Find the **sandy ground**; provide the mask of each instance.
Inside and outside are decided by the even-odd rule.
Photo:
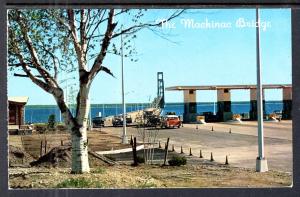
[[[168,137],[170,137],[170,146],[174,145],[176,151],[179,152],[181,145],[185,153],[189,154],[189,148],[192,148],[193,155],[199,155],[200,150],[202,150],[203,156],[208,160],[212,151],[214,159],[218,162],[224,163],[226,155],[228,155],[230,164],[238,167],[255,168],[255,164],[257,155],[257,123],[253,121],[248,121],[241,124],[217,123],[208,123],[204,125],[199,124],[196,130],[197,124],[184,124],[184,127],[179,129],[163,129],[159,130],[158,139],[163,144],[165,143]],[[270,170],[274,170],[286,172],[292,172],[292,121],[283,121],[279,122],[264,122],[265,156],[268,161],[268,166]],[[121,136],[122,128],[117,128],[109,127],[104,130],[111,135]],[[128,136],[132,135],[139,136],[136,128],[128,126],[127,131]],[[231,128],[231,133],[228,132]],[[213,126],[214,131],[211,130]]]
[[[218,187],[265,187],[269,188],[276,187],[290,187],[292,183],[290,174],[280,172],[272,171],[264,173],[258,173],[253,170],[249,169],[236,168],[228,166],[222,165],[206,164],[199,161],[197,165],[193,165],[189,164],[185,166],[176,167],[155,165],[141,165],[137,167],[133,167],[126,165],[118,165],[91,169],[91,173],[87,174],[70,174],[70,168],[14,168],[10,169],[10,179],[9,184],[10,188],[64,188],[68,187],[77,188],[187,188],[192,188],[207,187],[211,188]],[[70,184],[62,186],[62,183],[71,180],[80,180],[84,179],[85,184]]]
[[[17,167],[9,168],[9,184],[11,188],[56,188],[63,183],[71,179],[80,180],[82,178],[86,181],[84,186],[80,185],[77,187],[92,188],[147,188],[158,187],[162,188],[183,187],[284,187],[292,186],[292,121],[282,121],[277,123],[266,122],[264,126],[265,132],[265,150],[270,171],[263,173],[259,173],[255,172],[255,159],[257,156],[257,133],[256,122],[245,122],[239,125],[235,124],[216,123],[212,123],[204,125],[198,125],[198,130],[195,124],[185,124],[183,128],[175,129],[159,129],[157,137],[163,147],[168,137],[170,137],[170,149],[174,145],[176,152],[180,152],[181,145],[188,161],[186,166],[176,167],[156,165],[141,165],[138,167],[132,167],[128,164],[122,163],[112,166],[104,166],[92,167],[91,173],[87,174],[79,175],[70,174],[70,168]],[[105,127],[88,132],[89,142],[89,148],[95,151],[118,149],[124,148],[131,145],[120,145],[121,141],[122,127]],[[17,136],[9,136],[9,143],[14,146],[21,147],[27,152],[38,157],[39,153],[40,141],[46,138],[48,141],[48,150],[60,144],[62,139],[64,143],[69,143],[70,137],[66,132],[62,134]],[[141,140],[137,128],[128,126],[127,130],[128,136],[132,135],[137,137]],[[227,154],[229,157],[229,165],[223,165]],[[209,162],[211,151],[216,162]],[[204,158],[200,159],[198,154],[201,149]],[[194,156],[188,156],[190,147]],[[74,188],[76,186],[68,185]],[[158,164],[162,164],[161,160]],[[213,126],[214,131],[211,130]]]

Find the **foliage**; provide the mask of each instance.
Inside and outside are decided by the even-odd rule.
[[[137,162],[140,163],[145,163],[145,161],[144,157],[138,156],[137,157]]]
[[[93,172],[94,173],[100,174],[104,174],[106,171],[104,168],[100,167],[96,168]]]
[[[56,125],[56,119],[55,114],[51,114],[50,116],[49,114],[48,121],[48,126],[47,124],[48,129],[54,130]]]
[[[147,181],[143,183],[137,185],[136,187],[141,189],[148,188],[155,188],[158,186],[156,184],[152,182],[147,182]]]
[[[169,165],[172,166],[178,166],[185,165],[187,161],[185,157],[178,156],[174,156],[169,160],[168,161]]]
[[[45,133],[47,130],[48,125],[45,123],[35,123],[34,125],[34,129],[35,129],[37,133]]]
[[[56,188],[90,188],[94,187],[98,188],[102,188],[104,185],[98,181],[92,181],[87,179],[83,177],[79,177],[81,178],[73,178],[67,179],[57,184]]]
[[[107,54],[121,55],[133,61],[137,61],[135,58],[135,53],[134,41],[137,37],[136,33],[143,29],[154,30],[161,26],[163,22],[169,21],[183,13],[183,11],[178,9],[163,21],[156,22],[156,18],[152,19],[145,16],[146,10],[142,9],[30,9],[10,9],[8,12],[8,63],[9,69],[18,77],[27,77],[36,85],[54,97],[63,117],[67,127],[72,130],[72,136],[81,137],[87,130],[86,125],[88,118],[88,97],[91,86],[95,78],[100,72],[104,72],[114,77],[112,72],[109,68],[113,65],[104,65],[104,61],[109,64],[109,61],[105,61]],[[72,90],[76,95],[76,103],[74,107],[74,113],[71,112],[70,105],[66,101],[71,100],[65,97],[63,84],[68,79],[62,79],[62,74],[64,74],[77,71],[76,84],[78,90]],[[48,127],[54,128],[53,117]],[[87,146],[84,146],[77,151],[87,151]],[[74,156],[74,162],[79,162]],[[87,157],[80,162],[86,162]],[[123,39],[121,44],[119,38]],[[124,17],[127,22],[124,22]]]

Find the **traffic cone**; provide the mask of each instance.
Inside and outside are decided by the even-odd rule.
[[[210,161],[214,161],[213,154],[211,151],[211,157]]]
[[[225,165],[229,165],[228,158],[227,154],[226,156]]]
[[[198,157],[203,158],[202,151],[201,149],[200,152],[200,156]]]

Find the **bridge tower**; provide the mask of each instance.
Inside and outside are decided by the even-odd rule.
[[[163,72],[157,72],[157,98],[160,99],[160,100],[159,104],[160,108],[164,108],[165,103],[164,96],[164,85]]]

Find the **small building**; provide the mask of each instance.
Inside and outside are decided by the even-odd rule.
[[[24,97],[8,97],[8,101],[9,117],[9,127],[13,127],[13,125],[17,126],[18,128],[22,125],[24,125],[25,110],[25,106],[28,101],[28,97]]]

